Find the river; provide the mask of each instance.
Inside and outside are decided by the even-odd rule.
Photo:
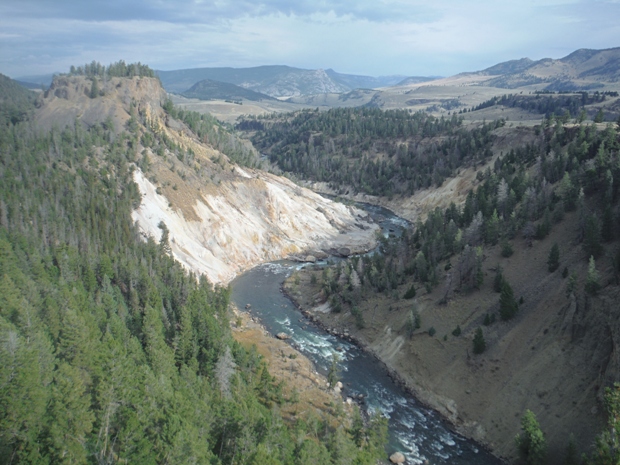
[[[371,412],[380,412],[389,418],[389,452],[400,451],[405,455],[408,464],[422,464],[427,460],[431,465],[454,464],[498,465],[502,463],[475,443],[452,431],[447,423],[435,412],[425,407],[391,379],[383,365],[374,358],[354,345],[338,338],[313,325],[297,310],[295,306],[281,291],[282,282],[296,269],[305,265],[289,261],[279,261],[258,266],[237,277],[232,283],[232,300],[241,310],[250,303],[252,314],[257,317],[271,334],[285,332],[291,336],[290,343],[314,362],[317,371],[326,374],[331,363],[333,353],[339,353],[340,380],[344,383],[344,395],[350,397],[364,395],[364,408]],[[385,234],[398,235],[407,223],[387,210],[378,207],[364,206],[378,220]]]

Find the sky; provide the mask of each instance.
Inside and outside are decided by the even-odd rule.
[[[278,64],[310,69],[333,69],[342,73],[369,75],[448,76],[461,72],[480,70],[500,62],[520,58],[560,58],[579,48],[603,49],[620,46],[620,0],[238,0],[0,0],[0,73],[13,77],[68,71],[69,67],[96,60],[105,65],[115,61],[141,62],[160,70],[223,66],[242,67]]]

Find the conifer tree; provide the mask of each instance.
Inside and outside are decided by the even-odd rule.
[[[601,230],[599,221],[596,215],[589,215],[585,223],[585,230],[583,247],[587,254],[595,257],[593,258],[598,258],[603,250],[601,242]]]
[[[501,265],[497,265],[496,273],[493,284],[493,288],[495,292],[500,293],[502,289],[502,285],[504,280],[503,275],[503,271]]]
[[[500,300],[500,307],[499,311],[501,319],[505,321],[510,319],[514,317],[518,310],[518,304],[514,297],[513,291],[509,283],[505,280],[503,280],[501,291]]]
[[[481,328],[478,328],[475,332],[473,342],[473,350],[474,354],[479,354],[483,353],[486,349],[486,342],[484,338],[483,332]]]
[[[90,93],[90,98],[93,99],[97,98],[99,95],[99,89],[98,82],[97,78],[93,77],[92,79],[92,83]]]
[[[522,433],[515,438],[520,456],[527,465],[544,465],[546,462],[547,450],[546,440],[534,413],[527,409],[521,421]]]
[[[594,256],[590,256],[588,270],[585,287],[586,290],[589,294],[594,295],[597,293],[600,288],[598,271],[596,270],[596,266]]]
[[[550,251],[547,262],[549,272],[553,272],[558,269],[559,265],[559,247],[557,243],[556,244],[555,242]]]

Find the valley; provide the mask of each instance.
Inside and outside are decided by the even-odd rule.
[[[577,51],[559,60],[512,60],[481,71],[444,78],[368,77],[286,67],[206,68],[157,74],[146,65],[118,62],[105,67],[94,62],[61,75],[37,95],[0,75],[2,194],[0,198],[0,353],[7,362],[0,370],[0,453],[16,463],[95,463],[300,463],[377,464],[401,449],[409,463],[458,463],[496,463],[495,457],[479,454],[479,446],[445,429],[437,412],[465,437],[472,439],[508,464],[524,459],[524,436],[539,428],[548,465],[569,463],[567,454],[587,455],[590,464],[614,447],[617,427],[620,323],[620,99],[616,59],[620,49]],[[418,400],[400,392],[382,402],[371,381],[386,376],[379,368],[363,385],[364,359],[372,356]],[[359,393],[347,383],[341,398],[330,363],[338,350],[354,371],[340,376],[367,400],[361,411],[347,396]],[[418,433],[394,429],[394,403],[402,402],[405,421],[441,431],[413,440]],[[369,214],[358,202],[386,208],[399,215],[398,226],[385,226],[386,214]],[[280,270],[269,284],[259,284],[274,268]],[[523,419],[533,414],[535,425],[527,430]],[[333,334],[314,333],[313,322]]]

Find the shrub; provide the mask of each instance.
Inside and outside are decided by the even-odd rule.
[[[411,299],[415,297],[416,295],[416,291],[414,285],[412,284],[408,290],[406,292],[403,297],[405,299]]]
[[[428,331],[429,336],[433,337],[436,333],[436,331],[434,327],[430,327]]]
[[[456,325],[458,326],[452,331],[452,335],[456,337],[460,336],[462,331],[461,330],[460,325]]]

